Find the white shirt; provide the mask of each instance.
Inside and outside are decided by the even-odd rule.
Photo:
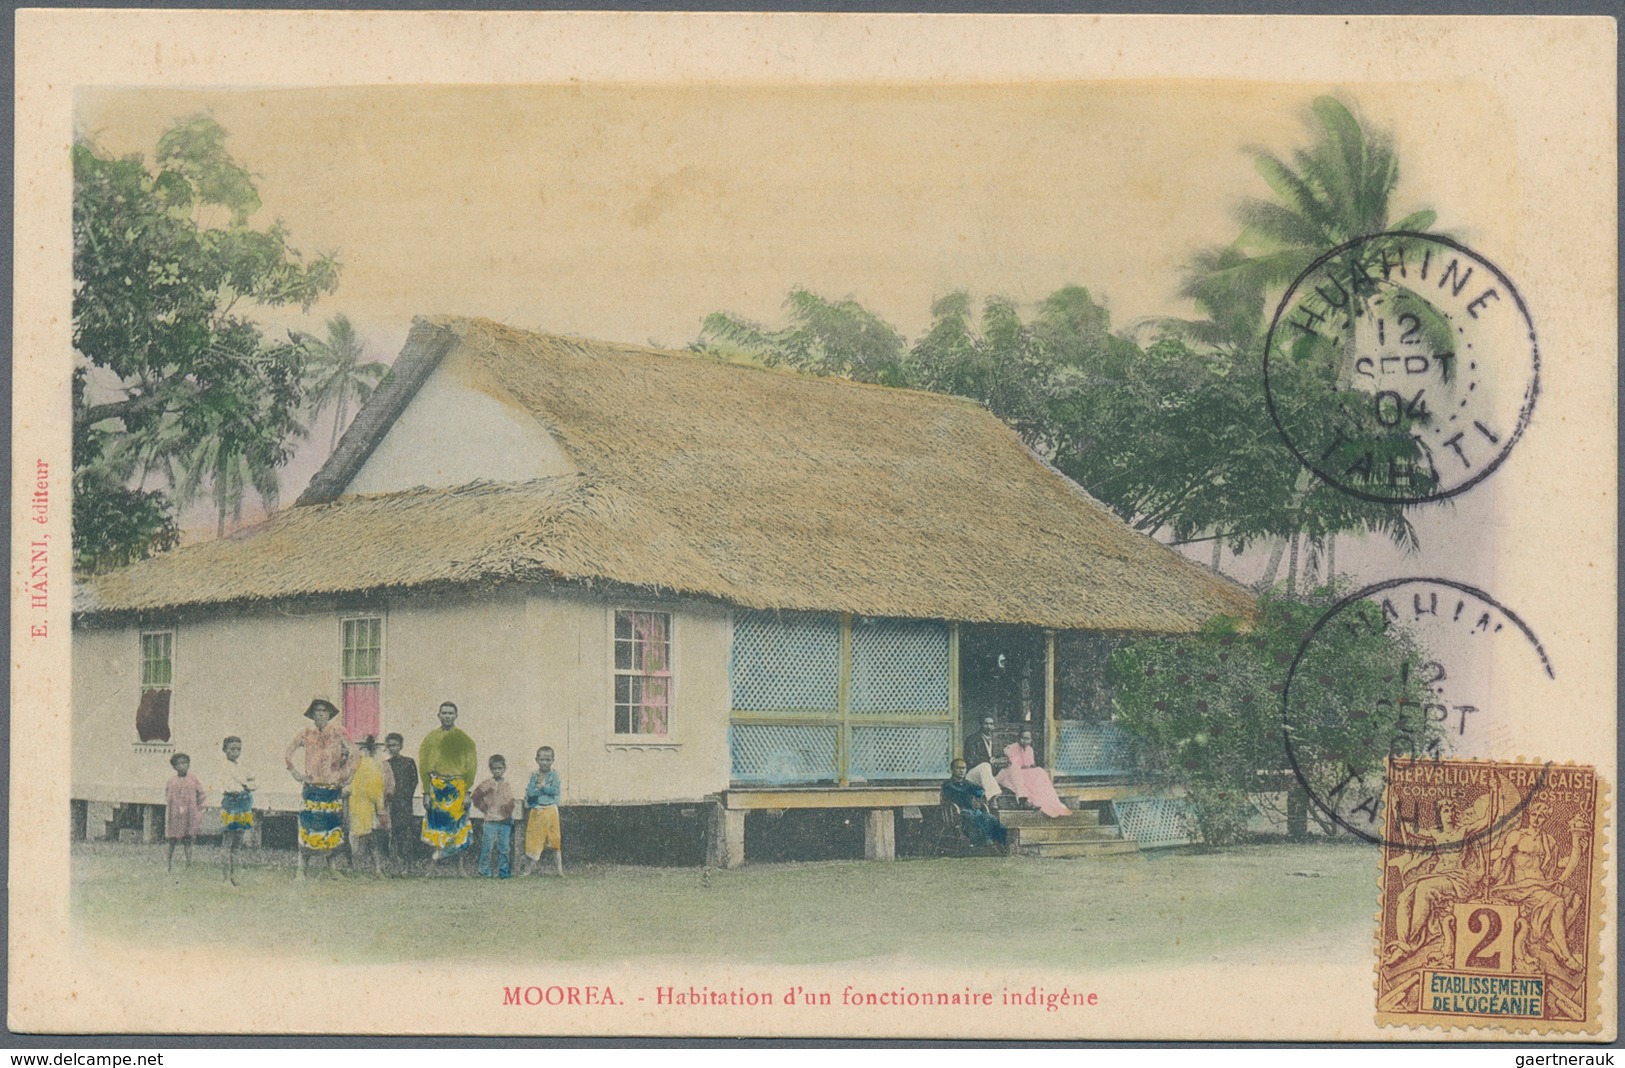
[[[222,755],[218,762],[219,788],[222,792],[240,792],[255,789],[255,776],[242,759],[234,762]]]

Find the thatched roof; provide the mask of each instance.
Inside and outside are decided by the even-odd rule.
[[[183,606],[515,581],[602,582],[711,598],[746,607],[851,612],[864,615],[1034,624],[1059,628],[1161,633],[1189,632],[1214,615],[1246,615],[1253,610],[1246,592],[1137,532],[1029,452],[1012,431],[979,406],[960,399],[726,364],[694,355],[527,333],[482,320],[419,319],[388,386],[374,397],[299,503],[254,533],[166,553],[94,581],[82,608],[94,613],[156,611]],[[580,473],[523,483],[487,483],[365,496],[339,496],[422,383],[452,351],[470,361],[480,380],[529,411],[568,454]]]

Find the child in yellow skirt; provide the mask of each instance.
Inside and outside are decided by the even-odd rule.
[[[534,874],[544,851],[550,847],[554,853],[556,873],[562,878],[562,840],[558,806],[561,790],[559,775],[552,768],[555,753],[551,747],[543,746],[536,753],[537,770],[530,777],[525,793],[525,804],[528,810],[524,839],[524,851],[528,862],[525,874]]]

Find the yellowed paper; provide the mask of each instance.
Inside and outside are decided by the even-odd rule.
[[[858,301],[912,342],[929,333],[940,297],[1006,298],[1025,318],[1062,286],[1086,286],[1120,333],[1149,345],[1160,320],[1196,315],[1180,287],[1194,255],[1238,239],[1238,204],[1271,197],[1254,154],[1288,160],[1314,138],[1313,102],[1330,95],[1391,140],[1400,166],[1389,223],[1426,206],[1456,263],[1460,323],[1522,312],[1482,329],[1495,352],[1457,444],[1433,443],[1456,488],[1500,456],[1481,482],[1406,509],[1418,547],[1348,536],[1335,551],[1349,590],[1400,580],[1415,624],[1429,588],[1473,607],[1431,631],[1450,678],[1462,758],[1586,766],[1607,789],[1595,826],[1617,829],[1615,25],[1603,18],[722,15],[66,11],[17,13],[9,1027],[22,1032],[708,1035],[1181,1040],[1394,1040],[1377,1019],[1372,908],[1383,848],[1361,839],[1357,791],[1319,798],[1315,846],[1268,843],[1083,856],[856,859],[915,847],[949,768],[902,783],[827,782],[850,799],[837,860],[753,847],[801,818],[810,792],[742,780],[728,732],[756,725],[730,697],[730,636],[745,612],[828,611],[849,658],[853,625],[891,616],[940,622],[957,659],[974,625],[1024,623],[1049,674],[1026,699],[1056,701],[1055,647],[1073,629],[1122,635],[1147,607],[1121,585],[1049,604],[998,569],[1064,557],[1038,513],[942,518],[943,540],[1011,523],[997,559],[960,561],[916,581],[877,552],[818,558],[941,472],[861,472],[809,534],[759,524],[718,558],[661,538],[611,492],[590,518],[622,535],[615,567],[573,572],[565,549],[522,589],[450,582],[427,609],[380,577],[368,589],[337,593],[352,541],[323,565],[246,574],[235,604],[141,602],[165,581],[98,586],[75,628],[71,487],[75,307],[72,146],[148,162],[176,122],[207,113],[257,185],[261,231],[277,219],[307,258],[331,252],[343,266],[332,294],[254,314],[267,333],[317,335],[342,311],[380,361],[445,334],[449,361],[393,424],[417,429],[358,459],[347,493],[580,477],[609,412],[569,426],[542,417],[570,391],[503,363],[580,336],[658,368],[700,339],[710,312],[782,328],[791,290]],[[382,730],[403,732],[411,756],[453,695],[481,756],[503,751],[518,794],[543,742],[558,748],[565,814],[565,880],[385,879],[344,871],[296,885],[287,846],[217,893],[220,736],[239,733],[259,779],[256,808],[295,812],[302,794],[280,759],[311,697],[338,699],[356,670],[345,620],[382,618]],[[1416,1040],[1617,1038],[1617,847],[1594,840],[1586,1026],[1563,1036],[1473,1019]],[[675,685],[670,725],[620,731],[614,648],[665,613]],[[883,419],[854,401],[852,433],[893,441],[963,418],[989,437],[942,439],[969,480],[1021,453],[957,403],[930,397]],[[536,501],[514,528],[492,510],[488,540],[456,510],[425,543],[390,556],[421,585],[535,534]],[[209,796],[192,868],[166,872],[163,839],[142,845],[184,745]],[[774,434],[843,409],[813,385],[808,404],[709,414],[707,391],[686,379],[684,433]],[[646,826],[643,863],[573,859],[636,805],[706,838],[668,865]],[[1223,615],[1264,575],[1267,542],[1207,573],[1207,542],[1171,565]],[[326,415],[283,468],[279,524],[328,502],[295,504],[332,451]],[[158,656],[175,671],[172,740],[139,740],[129,727]],[[715,562],[770,552],[776,537],[814,547],[779,573],[777,602]],[[1102,807],[1166,791],[1058,777],[1061,796]],[[216,540],[208,492],[184,517],[183,555]],[[940,726],[957,751],[976,723],[956,689]],[[728,483],[679,524],[747,510]],[[699,448],[659,455],[670,478],[705,467]],[[810,452],[773,457],[798,477],[829,470]],[[1059,747],[1063,725],[1039,715],[1037,746]],[[1292,434],[1262,421],[1253,437],[1277,448]],[[317,609],[282,595],[308,579]],[[1025,498],[1002,479],[983,502]],[[1472,303],[1493,268],[1501,294]],[[773,512],[766,474],[750,504]],[[243,528],[268,518],[250,493]],[[1088,614],[1123,598],[1119,622]]]

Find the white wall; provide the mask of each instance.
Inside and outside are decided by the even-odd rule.
[[[519,481],[572,473],[574,465],[535,418],[511,399],[501,388],[485,380],[459,351],[453,353],[433,372],[348,485],[344,493],[390,492],[422,486],[445,487],[460,485],[476,480]]]
[[[258,804],[285,811],[297,807],[297,786],[285,771],[281,753],[306,722],[301,714],[315,695],[339,701],[340,619],[376,610],[385,618],[381,734],[399,730],[413,756],[424,735],[437,726],[436,710],[445,699],[460,705],[459,725],[475,739],[483,771],[492,752],[508,757],[509,776],[522,786],[541,744],[554,746],[567,805],[699,800],[728,786],[728,660],[732,626],[726,610],[708,606],[652,605],[515,589],[473,595],[399,596],[388,603],[306,611],[266,610],[177,623],[171,724],[174,746],[193,755],[195,769],[216,803],[219,789],[208,773],[226,733],[244,737],[244,757],[262,778]],[[74,639],[73,797],[101,801],[160,803],[169,774],[168,754],[137,751],[134,722],[140,687],[139,627],[76,631]],[[659,743],[629,743],[613,734],[612,614],[617,607],[672,611],[674,689],[670,736]]]
[[[262,613],[249,617],[228,617],[175,627],[173,695],[169,714],[173,748],[193,756],[193,770],[214,796],[219,791],[208,775],[224,736],[235,733],[244,739],[243,759],[251,763],[267,789],[266,803],[290,807],[299,789],[283,770],[282,748],[306,722],[301,715],[315,695],[337,700],[339,668],[338,615],[330,613]],[[74,798],[161,803],[170,769],[168,752],[141,752],[136,745],[135,714],[140,695],[140,627],[75,632],[73,646]]]
[[[559,770],[567,803],[592,804],[696,800],[729,786],[728,723],[728,664],[731,641],[731,619],[725,609],[690,604],[682,608],[632,601],[572,601],[533,596],[528,607],[543,637],[540,704],[545,743],[559,751]],[[672,667],[674,678],[668,736],[661,740],[632,739],[614,734],[613,621],[615,609],[652,609],[672,612]]]

